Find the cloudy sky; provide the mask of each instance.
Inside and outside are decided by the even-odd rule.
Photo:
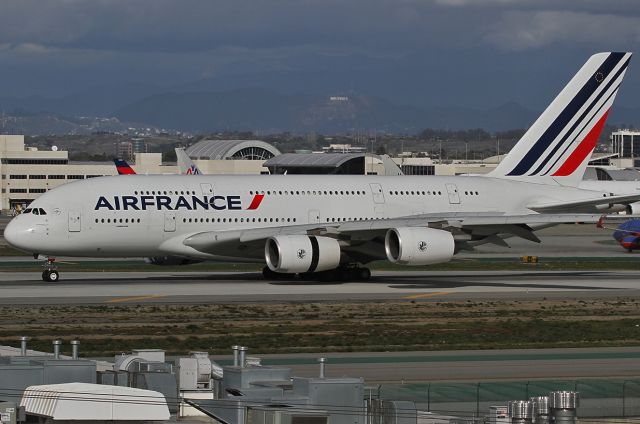
[[[608,50],[640,50],[640,0],[227,0],[0,0],[0,97],[38,95],[61,96],[101,86],[149,85],[166,89],[208,87],[212,90],[256,85],[281,92],[338,93],[354,92],[384,96],[398,103],[426,105],[491,106],[513,100],[531,108],[541,108],[593,52]],[[626,106],[636,106],[640,95],[640,58],[634,58],[618,101]]]

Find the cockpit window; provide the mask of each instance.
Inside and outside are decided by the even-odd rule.
[[[27,208],[21,213],[25,214],[29,214],[31,213],[35,215],[46,215],[46,213],[44,209],[42,208]]]

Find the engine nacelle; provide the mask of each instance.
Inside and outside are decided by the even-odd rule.
[[[639,215],[640,213],[640,202],[635,202],[637,203],[634,203],[627,205],[625,211],[627,215]]]
[[[620,204],[602,204],[600,205],[596,205],[596,210],[599,212],[613,213],[618,212],[625,212],[630,205]]]
[[[398,228],[393,228],[388,230],[385,237],[385,249],[388,260],[394,263],[405,265],[416,266],[434,264],[446,262],[452,259],[454,253],[455,243],[452,234],[446,231],[431,228],[409,227],[402,227]]]
[[[188,265],[203,262],[202,260],[191,259],[183,257],[177,256],[159,256],[155,257],[148,257],[144,258],[145,263],[162,266],[173,266]]]
[[[288,273],[295,273],[316,272],[329,270],[338,267],[340,263],[340,255],[341,251],[337,240],[326,237],[299,235],[286,235],[282,236],[275,236],[267,239],[265,246],[265,259],[268,266],[273,272]]]

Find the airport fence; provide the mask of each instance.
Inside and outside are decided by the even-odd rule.
[[[526,400],[533,396],[543,396],[557,390],[575,391],[580,393],[580,405],[577,411],[579,417],[587,418],[600,417],[640,417],[640,379],[588,379],[586,380],[541,380],[498,382],[447,383],[443,382],[399,384],[386,384],[370,388],[369,396],[385,400],[405,400],[415,402],[418,410],[427,411],[448,415],[479,417],[486,416],[490,406],[506,405],[509,400]]]

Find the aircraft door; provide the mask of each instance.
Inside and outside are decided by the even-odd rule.
[[[174,232],[176,229],[176,215],[175,211],[165,211],[164,214],[164,231],[167,232]]]
[[[446,184],[446,188],[448,195],[449,203],[452,204],[460,204],[460,199],[458,189],[456,185],[454,184],[448,183],[450,184]]]
[[[320,221],[320,214],[319,210],[309,210],[308,213],[308,217],[309,223],[319,223]]]
[[[206,183],[201,183],[200,186],[201,186],[201,190],[203,195],[210,196],[212,193],[213,195],[213,189],[212,184]]]
[[[372,192],[373,199],[375,204],[384,204],[385,200],[383,190],[381,184],[375,183],[370,184],[370,185]]]
[[[80,232],[81,230],[81,211],[78,209],[73,209],[68,211],[68,231],[71,232]]]

